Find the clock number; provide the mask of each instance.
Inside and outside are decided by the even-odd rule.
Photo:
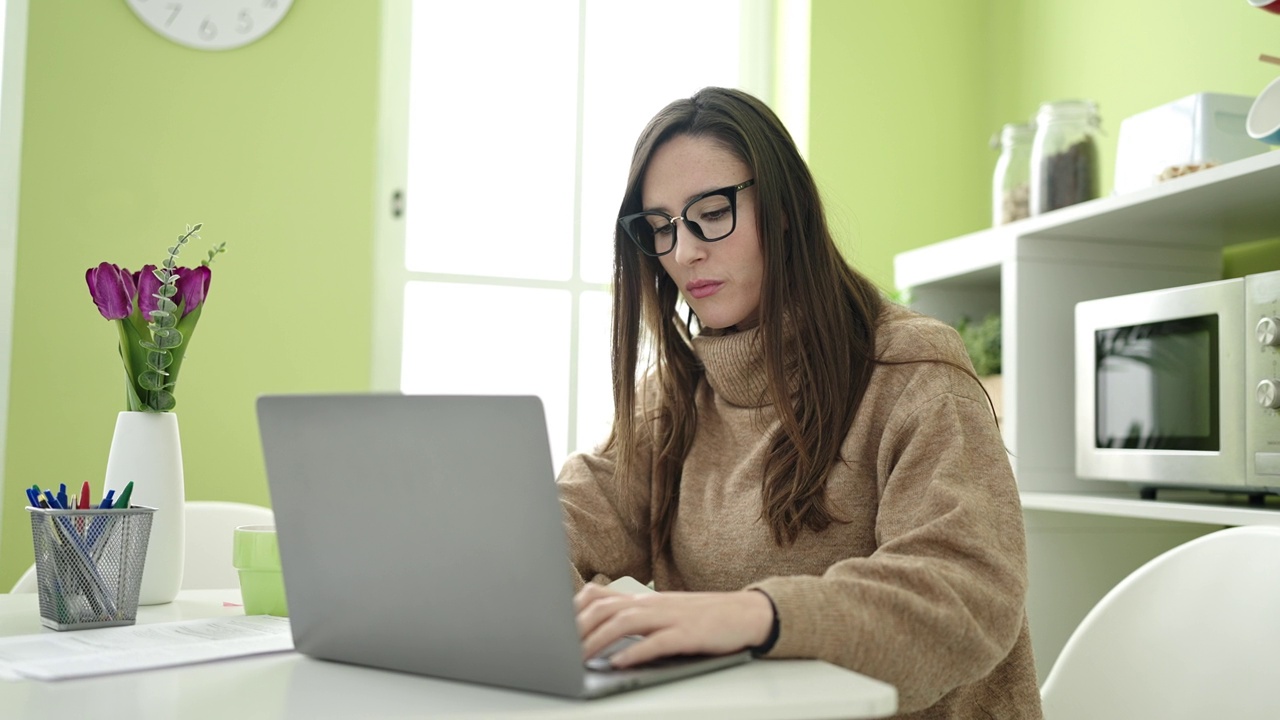
[[[165,22],[165,26],[167,27],[171,26],[181,12],[183,6],[179,3],[171,3],[166,6],[171,12],[171,13]]]
[[[211,41],[215,39],[217,35],[217,27],[207,16],[199,26],[198,31],[201,38],[206,41]]]
[[[248,9],[242,9],[238,15],[238,20],[236,29],[238,33],[245,34],[251,32],[254,25],[252,16]]]

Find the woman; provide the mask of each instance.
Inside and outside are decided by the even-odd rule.
[[[574,563],[584,585],[575,598],[585,655],[591,656],[628,633],[646,637],[610,659],[619,668],[674,654],[731,652],[746,648],[769,658],[820,658],[896,685],[901,712],[915,718],[1040,717],[1039,699],[1024,606],[1026,583],[1025,541],[1018,493],[989,404],[954,330],[887,301],[841,258],[828,229],[814,181],[785,128],[764,104],[740,91],[709,88],[666,107],[650,122],[637,143],[615,237],[613,328],[614,427],[598,452],[571,456],[558,477]],[[623,575],[654,583],[657,594],[621,595],[601,586]],[[651,350],[646,372],[636,378],[641,345]],[[692,314],[680,318],[681,299]]]

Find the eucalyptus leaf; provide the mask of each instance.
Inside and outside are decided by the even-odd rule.
[[[175,267],[176,264],[172,256],[166,257],[162,264],[166,269],[171,270]]]
[[[156,371],[149,370],[142,373],[138,376],[138,383],[141,388],[146,391],[157,391],[163,389],[165,382],[164,377]]]
[[[174,361],[171,353],[167,351],[152,351],[147,354],[147,363],[149,367],[158,370],[162,370],[167,367]]]
[[[167,249],[167,253],[171,255],[175,255],[179,253],[179,249],[176,245]]]
[[[152,400],[152,407],[161,412],[171,411],[176,405],[176,401],[173,394],[167,391],[161,390],[154,393]]]
[[[193,226],[192,226],[191,230],[194,232],[199,231],[202,227],[202,223],[198,223]]]
[[[159,287],[157,291],[158,295],[165,298],[170,298],[177,293],[176,285],[164,284]]]
[[[171,313],[177,309],[177,305],[170,299],[166,297],[157,297],[157,308],[168,313]],[[163,286],[167,288],[171,286]]]
[[[158,279],[162,284],[167,282],[169,277],[169,271],[162,268],[158,268],[152,271],[154,276]]]
[[[183,338],[181,333],[174,329],[168,328],[156,333],[155,342],[160,349],[174,349],[181,345]]]

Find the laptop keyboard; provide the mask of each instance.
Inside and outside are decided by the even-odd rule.
[[[660,658],[635,666],[624,668],[616,668],[611,664],[609,658],[644,638],[639,635],[627,635],[615,641],[584,662],[586,668],[593,671],[608,672],[657,668],[688,663],[709,657],[705,655],[677,655]]]

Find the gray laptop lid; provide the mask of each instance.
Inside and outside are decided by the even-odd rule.
[[[535,397],[340,395],[332,396],[265,396],[258,400],[258,415],[295,644],[300,652],[320,658],[570,696],[584,694],[584,672],[572,606],[573,581],[541,401]]]

